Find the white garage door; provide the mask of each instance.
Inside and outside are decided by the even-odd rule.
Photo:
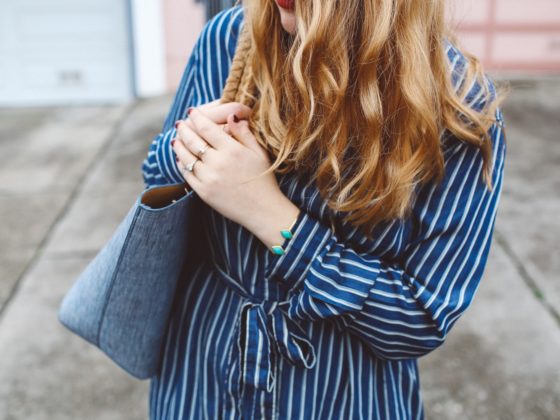
[[[132,56],[129,35],[129,15],[126,0],[0,0],[0,106],[114,102],[128,99],[133,95]]]

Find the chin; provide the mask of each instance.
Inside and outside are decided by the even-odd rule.
[[[295,13],[293,12],[289,12],[282,8],[279,8],[280,10],[281,23],[284,30],[293,35],[295,33],[296,25],[296,20]]]

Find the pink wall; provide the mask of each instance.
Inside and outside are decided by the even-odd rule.
[[[460,40],[466,48],[482,59],[485,66],[489,69],[508,72],[539,73],[547,72],[560,73],[560,0],[451,0],[450,5],[450,16],[455,23]],[[165,25],[167,73],[168,87],[171,92],[176,89],[193,45],[205,22],[205,6],[192,0],[163,0]]]
[[[560,73],[560,1],[556,0],[455,0],[450,7],[457,25],[458,34],[465,47],[481,58],[487,68],[501,71],[530,73],[539,72]]]
[[[163,10],[165,26],[166,52],[167,78],[168,91],[174,91],[178,85],[188,59],[190,55],[195,42],[205,22],[205,7],[203,3],[195,3],[194,0],[163,0]]]

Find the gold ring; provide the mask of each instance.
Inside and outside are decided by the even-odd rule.
[[[201,157],[206,151],[210,146],[207,142],[201,149],[200,147],[198,154],[197,152],[197,156],[200,160],[201,158]]]
[[[189,172],[193,172],[194,168],[194,165],[200,160],[197,158],[192,162],[185,166],[185,169],[189,171]]]

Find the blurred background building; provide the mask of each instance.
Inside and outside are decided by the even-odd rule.
[[[0,5],[0,106],[100,103],[122,102],[139,97],[148,97],[174,91],[177,85],[193,45],[205,21],[222,9],[233,4],[232,0],[70,0],[1,0]],[[481,58],[488,69],[509,75],[560,74],[560,2],[556,0],[454,0],[449,3],[463,45]]]
[[[464,45],[472,52],[482,59],[486,67],[491,70],[514,75],[530,75],[546,73],[560,73],[560,2],[556,0],[452,0],[451,5],[451,13],[455,20],[458,34]]]

